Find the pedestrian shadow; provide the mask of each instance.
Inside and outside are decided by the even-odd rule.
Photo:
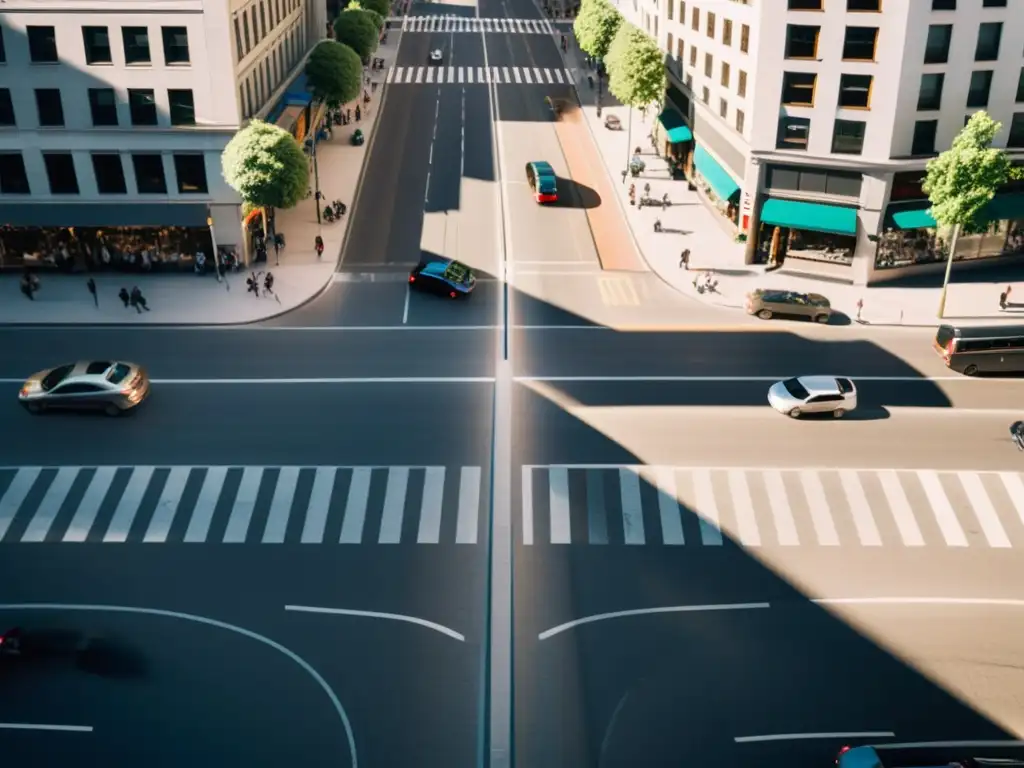
[[[599,207],[602,203],[602,199],[598,192],[592,188],[567,177],[557,177],[558,200],[550,205],[552,207],[559,208],[592,209]]]
[[[660,233],[676,234],[683,235],[689,235],[693,233],[692,231],[679,228],[662,227],[660,230]]]

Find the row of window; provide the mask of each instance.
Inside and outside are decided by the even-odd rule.
[[[917,107],[917,111],[937,111],[941,109],[941,105],[944,86],[945,73],[924,73],[921,78]],[[988,107],[992,82],[994,73],[991,69],[972,72],[968,93],[966,106],[970,109],[980,109]],[[1021,68],[1015,95],[1015,102],[1024,104],[1024,67]]]
[[[745,127],[745,114],[743,110],[737,109],[735,113],[735,130],[742,135]],[[718,113],[720,118],[727,121],[728,117],[729,106],[728,101],[724,98],[720,98]],[[705,85],[702,89],[701,100],[705,105],[710,107],[710,103],[711,97],[709,88]],[[686,86],[692,90],[692,81],[688,76]]]
[[[882,0],[847,0],[847,12],[881,12]],[[788,0],[788,10],[805,11],[824,11],[825,0]],[[955,11],[957,7],[957,0],[932,0],[932,11]],[[1007,0],[982,0],[982,8],[1007,8]],[[897,0],[901,3],[906,0]]]
[[[168,190],[163,154],[155,153],[132,153],[130,157],[136,181],[136,193],[143,195],[166,195]],[[56,195],[79,195],[80,191],[74,156],[68,152],[42,152],[50,193]],[[91,158],[97,189],[100,194],[128,195],[122,155],[118,153],[92,153]],[[205,158],[203,154],[172,154],[177,190],[181,194],[204,194],[208,193]],[[20,152],[0,153],[0,195],[28,195],[32,192],[23,156]]]
[[[117,95],[114,88],[91,88],[87,91],[93,127],[118,126],[122,124],[119,114]],[[132,126],[159,126],[158,111],[154,89],[131,89],[127,90],[128,117]],[[37,112],[37,126],[42,127],[65,127],[65,114],[60,88],[34,89]],[[196,124],[194,99],[192,89],[167,89],[170,126],[190,126]],[[10,89],[2,88],[0,92],[0,127],[19,127]],[[22,122],[22,127],[28,127]]]
[[[240,61],[285,19],[289,15],[298,9],[303,0],[261,0],[234,14],[233,21],[237,60]]]
[[[707,37],[713,40],[717,39],[718,21],[716,14],[709,11],[704,15],[705,27],[705,33]],[[723,45],[730,47],[733,43],[733,21],[727,18],[723,18],[721,26],[721,41]],[[741,24],[739,39],[739,50],[743,53],[749,53],[750,26],[746,24]],[[694,6],[691,10],[691,26],[694,31],[701,31],[701,10]],[[679,0],[679,21],[685,25],[686,19],[686,0]],[[675,0],[669,0],[667,7],[668,20],[673,20],[673,9]],[[669,47],[671,52],[671,43]]]
[[[815,105],[817,74],[812,72],[785,72],[783,76],[782,89],[782,104],[788,106],[811,107]],[[870,110],[873,81],[873,76],[867,75],[841,74],[837,104],[837,108]]]
[[[30,62],[36,64],[55,64],[60,62],[55,26],[26,26]],[[86,64],[91,65],[113,65],[113,54],[108,26],[82,26],[82,33]],[[148,65],[152,63],[148,28],[144,26],[125,26],[120,29],[126,65]],[[178,66],[191,64],[187,28],[179,26],[162,26],[161,31],[165,65]],[[3,28],[0,26],[0,62],[6,62],[6,52],[3,40]]]
[[[727,88],[732,85],[732,71],[730,63],[722,60],[719,64],[720,85]],[[746,71],[737,69],[735,81],[737,95],[741,98],[746,98],[748,76]],[[685,48],[684,40],[680,38],[677,42],[674,56],[679,72],[682,73],[682,64],[684,60]],[[713,78],[714,68],[714,60],[712,54],[705,52],[703,61],[705,78]],[[691,44],[689,50],[689,65],[691,69],[697,69],[699,52],[696,46]],[[667,51],[672,57],[673,38],[670,32],[667,37]],[[687,86],[691,88],[690,81]]]
[[[245,76],[244,81],[239,86],[239,96],[243,119],[248,119],[258,112],[298,63],[306,49],[306,30],[302,15],[291,30],[281,36],[275,47]]]
[[[847,26],[845,32],[841,58],[845,61],[875,62],[879,27]],[[785,59],[810,60],[817,61],[821,26],[788,24],[786,33],[785,52]]]
[[[936,154],[936,139],[939,121],[935,119],[915,121],[912,141],[911,154],[915,156],[928,156]],[[1024,112],[1012,115],[1006,147],[1024,149]],[[972,114],[965,115],[964,124],[966,125]]]
[[[924,64],[939,64],[948,63],[954,27],[950,24],[929,25],[924,56]],[[995,61],[999,58],[1003,29],[1003,22],[985,22],[979,24],[974,57],[975,61]]]

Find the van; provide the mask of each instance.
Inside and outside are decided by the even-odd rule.
[[[934,342],[934,347],[949,368],[969,376],[988,373],[1001,374],[1024,373],[1024,326],[970,327],[960,327],[944,324],[939,327]]]

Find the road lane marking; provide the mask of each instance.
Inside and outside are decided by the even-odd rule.
[[[16,723],[0,723],[0,729],[9,730],[33,730],[40,731],[63,732],[91,733],[95,729],[91,726],[70,725],[48,724]]]
[[[910,547],[924,547],[923,535],[916,521],[910,504],[900,482],[897,472],[893,470],[881,470],[879,474],[880,483],[896,525],[905,546]]]
[[[336,615],[365,618],[371,618],[401,622],[415,625],[435,631],[461,642],[465,642],[465,636],[458,632],[443,625],[413,616],[391,613],[350,609],[332,608],[295,605],[285,605],[284,610],[290,612],[329,615]]]
[[[693,482],[696,500],[696,507],[695,511],[699,517],[699,525],[702,544],[706,546],[723,546],[723,537],[720,525],[720,517],[711,478],[710,471],[706,469],[699,469],[694,472]]]
[[[341,529],[339,543],[357,544],[361,542],[367,509],[372,473],[371,468],[362,467],[353,470]]]
[[[1024,483],[1017,473],[1005,472],[1000,472],[999,476],[1023,525],[1024,523]],[[2,533],[0,533],[0,539],[2,539]]]
[[[404,467],[395,467],[388,474],[383,511],[381,518],[378,540],[378,544],[400,544],[404,512],[404,508],[408,487],[409,469]]]
[[[640,490],[640,479],[637,473],[626,469],[619,469],[620,500],[622,515],[624,542],[627,545],[645,545],[645,537]]]
[[[735,737],[734,742],[738,744],[787,741],[795,740],[836,739],[894,738],[896,733],[889,731],[861,731],[859,732],[834,732],[775,734]]]
[[[857,473],[844,469],[839,471],[840,480],[849,505],[855,527],[862,546],[882,546],[881,536],[873,517],[864,490]]]
[[[280,468],[262,538],[262,543],[284,543],[290,514],[299,479],[300,467],[283,467]]]
[[[188,526],[184,538],[184,543],[201,543],[206,540],[212,520],[228,471],[228,467],[209,467],[207,471]]]
[[[753,602],[748,603],[713,604],[658,607],[626,610],[593,615],[570,621],[539,633],[538,640],[544,640],[578,627],[598,622],[616,619],[662,614],[757,610],[770,608],[770,602]]]
[[[777,470],[765,470],[762,475],[776,531],[779,546],[799,546],[799,538],[794,515],[788,501],[788,496],[781,471]]]
[[[44,541],[78,474],[78,468],[65,467],[60,469],[48,489],[36,512],[21,539],[22,542],[40,542]]]
[[[17,469],[17,473],[4,493],[0,498],[0,541],[5,537],[8,529],[42,471],[41,467],[22,467]]]
[[[409,312],[411,296],[411,291],[410,284],[406,282],[406,285],[402,321],[403,325],[407,325],[408,321]]]
[[[263,467],[246,467],[236,493],[232,509],[223,538],[223,543],[245,543],[248,531],[255,508],[264,471]]]
[[[481,485],[481,476],[482,472],[480,467],[463,467],[461,471],[460,482],[459,502],[456,529],[456,544],[476,544],[478,540]]]
[[[521,500],[522,512],[523,544],[527,546],[534,544],[533,487],[533,468],[524,466],[522,469],[522,483]]]
[[[603,473],[595,470],[587,470],[585,474],[588,529],[588,540],[590,544],[602,546],[609,544],[607,517],[607,511],[603,484]]]
[[[418,544],[438,544],[440,540],[440,533],[443,503],[444,480],[445,472],[444,467],[427,467],[425,473],[421,504],[421,511],[416,540]]]
[[[62,540],[66,542],[85,542],[96,517],[116,474],[117,467],[99,467],[95,471],[84,496]],[[158,519],[164,511],[161,505],[164,500],[163,495],[150,528],[156,525]],[[175,471],[182,472],[187,477],[189,468],[179,468],[171,472],[173,476]],[[167,485],[172,484],[171,476],[167,481]]]
[[[103,543],[115,542],[122,543],[127,542],[128,536],[155,470],[151,465],[144,467],[136,467],[133,471],[125,489],[122,494],[107,530],[103,537]]]
[[[337,472],[337,467],[318,467],[315,471],[313,485],[308,503],[306,516],[301,537],[301,543],[306,544],[314,543],[318,544],[323,542],[330,504]]]
[[[801,471],[800,480],[808,506],[819,545],[824,546],[839,546],[839,540],[838,533],[831,515],[826,494],[818,473],[810,471]]]
[[[737,522],[740,542],[743,546],[761,546],[761,540],[755,512],[745,472],[733,470],[728,473],[728,483],[735,517]]]
[[[1024,608],[1024,599],[988,598],[913,597],[858,597],[856,598],[821,598],[811,599],[810,602],[817,605],[826,605],[905,606],[923,605],[980,607],[984,606],[999,607]]]
[[[143,539],[146,543],[164,543],[167,539],[191,471],[192,467],[173,467],[169,472],[149,525]],[[110,483],[109,479],[103,486],[102,492],[86,522],[80,526],[81,537],[80,541],[84,541]],[[101,468],[96,470],[95,482],[101,471],[111,468]],[[113,471],[109,478],[113,479]],[[64,540],[68,540],[67,533]]]
[[[670,467],[657,467],[655,471],[655,486],[658,490],[659,512],[662,530],[662,539],[664,544],[674,546],[685,544],[685,539],[678,499],[677,480],[674,469]]]
[[[550,539],[552,544],[571,544],[571,531],[568,480],[567,470],[560,467],[551,467],[549,471],[549,513],[551,530]]]
[[[630,376],[608,375],[578,376],[531,376],[523,375],[514,377],[516,381],[530,382],[567,383],[635,383],[660,382],[669,383],[776,382],[790,377],[789,375],[753,376],[684,376],[634,375]],[[984,382],[1007,384],[1006,380],[968,378],[953,376],[861,376],[843,373],[841,377],[850,378],[858,382],[870,381],[875,382],[909,382],[924,383],[945,381]]]
[[[105,612],[155,616],[193,622],[231,632],[263,644],[277,651],[295,663],[314,680],[328,698],[335,712],[341,720],[346,737],[351,768],[358,768],[359,763],[353,729],[346,711],[332,688],[320,674],[303,658],[288,648],[271,639],[246,628],[203,616],[162,609],[127,606],[94,604],[28,603],[0,604],[0,611],[24,611],[28,610],[55,611]]]
[[[968,547],[966,536],[946,495],[937,472],[927,471],[918,471],[917,476],[927,498],[941,532],[948,546],[961,547]]]
[[[963,472],[958,474],[968,500],[974,511],[975,515],[990,546],[994,548],[1008,548],[1012,546],[1008,536],[1000,521],[999,517],[985,489],[980,477],[977,473]]]

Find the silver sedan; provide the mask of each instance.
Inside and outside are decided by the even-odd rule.
[[[768,393],[768,402],[776,411],[793,418],[799,418],[805,414],[830,413],[836,418],[840,418],[857,407],[857,392],[854,383],[847,378],[820,376],[803,376],[780,381],[771,386]]]

